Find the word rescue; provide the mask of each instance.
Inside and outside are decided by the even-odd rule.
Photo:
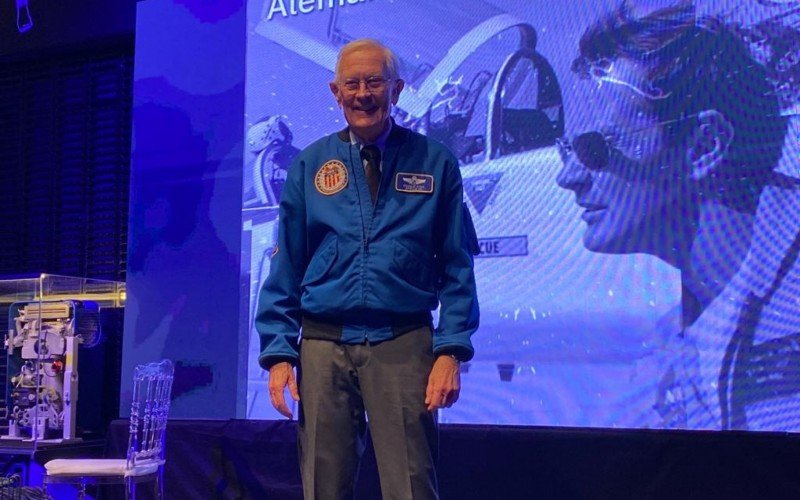
[[[503,257],[524,256],[528,255],[528,244],[527,235],[502,237],[488,238],[479,238],[479,246],[480,252],[476,257],[480,258]]]
[[[321,11],[339,6],[351,5],[368,2],[372,0],[271,0],[270,8],[267,15],[267,20],[270,21],[276,14],[280,14],[284,18],[301,14],[309,14],[315,11]]]

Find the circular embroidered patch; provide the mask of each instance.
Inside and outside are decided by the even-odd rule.
[[[346,166],[340,160],[328,160],[317,172],[314,181],[316,189],[323,195],[332,195],[340,191],[345,188],[348,182],[348,174]]]

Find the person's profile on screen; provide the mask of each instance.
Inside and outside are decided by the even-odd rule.
[[[759,360],[749,355],[759,349],[753,336],[769,294],[750,293],[742,273],[754,245],[753,232],[760,199],[765,187],[781,182],[775,170],[781,158],[786,132],[786,120],[780,113],[779,101],[764,66],[758,63],[735,28],[713,20],[697,20],[693,6],[686,2],[637,17],[625,5],[587,30],[582,36],[572,70],[584,81],[581,118],[567,121],[582,126],[559,141],[563,164],[556,180],[561,187],[573,192],[584,222],[583,245],[590,251],[613,254],[646,253],[654,256],[681,270],[681,327],[664,341],[668,357],[655,406],[666,427],[713,428],[749,428],[745,407],[775,399],[776,387],[754,382],[753,370],[764,372],[770,349],[762,349]],[[800,394],[800,379],[782,379],[782,392],[791,396]],[[791,418],[800,427],[800,414]]]

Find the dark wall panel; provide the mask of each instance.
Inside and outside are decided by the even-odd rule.
[[[126,262],[127,213],[129,182],[133,54],[133,40],[57,53],[28,61],[11,62],[0,66],[0,208],[0,275],[44,272],[111,279],[124,279]]]

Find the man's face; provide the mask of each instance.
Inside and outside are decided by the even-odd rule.
[[[581,217],[587,226],[583,238],[584,246],[591,251],[607,253],[629,253],[644,252],[659,256],[669,255],[673,240],[667,235],[683,233],[680,226],[689,222],[688,205],[693,196],[683,174],[685,153],[669,146],[665,128],[651,112],[649,99],[636,90],[644,79],[644,69],[635,63],[619,59],[614,64],[609,75],[614,81],[587,81],[586,105],[592,109],[579,122],[586,125],[567,136],[573,149],[563,156],[564,164],[557,178],[558,185],[574,192],[577,204],[584,209]]]
[[[346,121],[356,135],[367,141],[373,141],[383,132],[389,120],[392,105],[397,103],[403,84],[402,80],[390,80],[383,65],[384,59],[380,49],[368,47],[345,54],[340,61],[338,78],[329,85],[343,111]]]

